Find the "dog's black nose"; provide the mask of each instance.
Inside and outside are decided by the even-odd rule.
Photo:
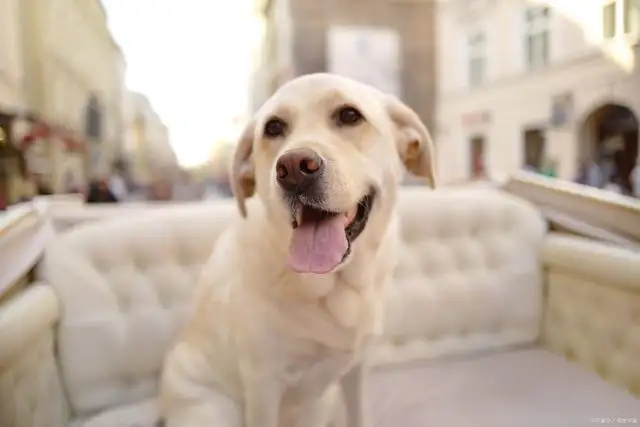
[[[303,192],[309,188],[321,176],[324,169],[324,164],[322,158],[313,150],[305,148],[300,148],[288,151],[281,155],[276,162],[276,172],[278,183],[285,191],[299,193]]]

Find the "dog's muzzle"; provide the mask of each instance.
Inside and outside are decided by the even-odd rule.
[[[312,150],[305,148],[300,148],[286,152],[277,159],[275,171],[278,185],[282,191],[284,200],[290,210],[293,231],[290,242],[290,265],[296,272],[307,273],[324,274],[332,271],[346,260],[350,254],[352,242],[359,236],[364,229],[375,197],[375,192],[372,188],[349,208],[343,211],[337,211],[328,205],[327,189],[324,182],[325,162],[322,157]]]

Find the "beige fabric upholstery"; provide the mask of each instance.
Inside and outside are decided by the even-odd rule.
[[[640,423],[640,402],[622,389],[618,389],[599,379],[597,375],[577,365],[567,363],[562,357],[541,349],[518,349],[493,353],[403,366],[379,372],[372,377],[372,410],[377,427],[479,427],[591,427],[597,425],[636,425]]]
[[[72,407],[78,416],[85,417],[114,406],[149,398],[156,394],[158,374],[165,354],[185,318],[188,298],[203,264],[210,254],[216,238],[235,212],[231,204],[214,209],[169,209],[141,214],[136,218],[82,225],[58,238],[46,251],[41,274],[55,289],[61,301],[62,316],[58,333],[59,356],[64,380]]]
[[[60,370],[74,416],[73,427],[144,427],[154,419],[157,378],[165,352],[186,317],[190,291],[218,236],[237,215],[232,201],[212,206],[190,206],[152,210],[129,217],[80,225],[57,238],[46,251],[41,273],[58,295],[61,313],[57,337]],[[509,364],[503,359],[463,368],[464,359],[475,353],[537,344],[544,314],[541,251],[546,229],[540,215],[528,204],[492,189],[431,192],[413,188],[404,190],[400,201],[404,239],[393,283],[389,290],[385,333],[374,353],[376,364],[412,370],[411,360],[431,359],[434,367],[442,362],[445,373],[423,378],[418,367],[411,389],[399,379],[373,390],[387,389],[408,402],[442,390],[443,397],[453,378],[442,361],[460,356],[460,365],[457,369],[481,381],[483,369],[499,370],[501,363],[511,366],[505,375],[526,380],[529,368],[522,361]],[[496,393],[492,402],[487,395],[487,413],[507,412],[527,398],[538,403],[544,384],[525,390],[515,388],[520,380],[489,390]],[[600,245],[585,247],[581,241],[575,245],[546,245],[545,255],[557,260],[558,266],[550,262],[552,304],[563,284],[553,277],[567,274],[572,252],[582,249],[596,254]],[[576,336],[582,337],[575,354],[585,354],[589,336],[575,332],[585,326],[553,319],[549,309],[544,330],[551,348],[562,348]],[[609,284],[600,278],[612,276],[614,286],[608,292],[624,292],[626,274],[612,273],[607,265],[632,272],[636,258],[620,255],[602,263],[585,283],[603,287]],[[60,399],[40,391],[37,381],[18,393],[31,398],[57,421],[51,427],[65,424],[66,412],[56,412],[67,408]],[[564,366],[570,379],[574,368],[555,356],[553,364],[545,362],[547,356],[527,356],[542,381],[546,375],[557,376]],[[392,423],[386,409],[394,407],[375,401],[380,426],[422,427],[427,422]],[[588,317],[583,310],[605,310],[602,305],[575,300],[570,316]],[[4,381],[29,358],[23,356],[2,367],[0,381]],[[462,389],[449,395],[452,416],[461,416],[457,402],[466,399]],[[36,369],[54,379],[53,360],[41,357]],[[627,359],[621,365],[616,355],[611,362],[633,378],[636,367]],[[604,402],[617,401],[619,393],[607,394],[611,387],[593,391]],[[6,400],[9,388],[1,388],[2,404],[22,405],[21,395]],[[592,387],[593,381],[575,380],[573,393],[588,393],[578,387]],[[41,426],[24,416],[8,427]],[[4,341],[11,341],[0,322],[0,355]],[[50,334],[43,342],[45,353],[51,355]],[[620,320],[612,312],[604,315],[603,322]],[[553,336],[553,322],[561,325],[563,331]],[[626,348],[624,357],[638,353]],[[504,419],[491,417],[498,427]],[[624,304],[622,294],[613,304]],[[11,354],[29,354],[25,341],[24,351]],[[469,390],[468,399],[475,399],[473,390]],[[37,316],[32,308],[26,317]],[[638,325],[625,319],[626,326]],[[504,390],[521,390],[522,395]]]
[[[58,340],[62,373],[72,406],[78,416],[84,418],[116,406],[153,397],[156,393],[157,377],[164,354],[188,311],[187,298],[202,265],[210,254],[216,238],[236,214],[233,202],[206,207],[194,206],[140,213],[137,218],[82,225],[59,238],[47,251],[42,272],[61,298],[62,314]],[[538,252],[544,233],[544,225],[539,215],[527,204],[493,190],[479,190],[432,193],[420,188],[406,189],[401,200],[404,244],[389,300],[388,334],[376,355],[377,363],[395,362],[534,341],[538,337],[541,312],[541,272]]]
[[[640,396],[640,252],[589,241],[578,237],[565,235],[551,235],[545,244],[544,258],[548,268],[548,306],[545,317],[545,341],[550,348],[570,359],[576,360],[602,376]]]
[[[68,423],[68,409],[58,373],[54,352],[53,327],[58,317],[58,302],[50,287],[36,284],[4,303],[0,308],[0,427],[66,427]]]
[[[384,341],[377,353],[378,362],[398,362],[534,342],[539,336],[542,309],[542,274],[539,252],[546,228],[539,214],[527,204],[519,200],[490,189],[478,189],[427,193],[421,188],[406,189],[401,201],[403,245],[399,254],[400,262],[396,270],[394,284],[390,287]]]

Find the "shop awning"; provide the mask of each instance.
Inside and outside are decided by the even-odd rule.
[[[36,123],[31,128],[21,139],[19,146],[21,150],[26,150],[35,142],[40,139],[53,137],[60,138],[65,146],[66,149],[70,151],[83,151],[86,145],[84,142],[75,136],[69,131],[60,127],[54,127],[44,123]]]

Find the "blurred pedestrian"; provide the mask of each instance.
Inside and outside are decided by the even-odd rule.
[[[587,176],[588,162],[584,161],[581,161],[578,167],[577,173],[574,181],[579,184],[586,185],[587,185]]]
[[[129,191],[126,183],[124,179],[118,172],[113,172],[110,176],[108,180],[108,186],[111,192],[116,198],[119,201],[123,201],[127,198]]]
[[[119,201],[117,199],[110,189],[107,180],[94,180],[89,183],[89,187],[87,196],[86,201],[88,203],[116,203]]]
[[[54,193],[50,186],[49,185],[41,174],[36,174],[33,176],[33,180],[35,184],[36,190],[36,194],[39,195],[53,195]]]
[[[601,166],[595,160],[591,159],[586,163],[585,178],[585,184],[592,187],[601,188],[605,185],[605,177]]]
[[[618,173],[614,173],[611,177],[611,179],[605,184],[603,188],[604,190],[618,194],[624,194],[623,188],[621,180],[621,177]]]

